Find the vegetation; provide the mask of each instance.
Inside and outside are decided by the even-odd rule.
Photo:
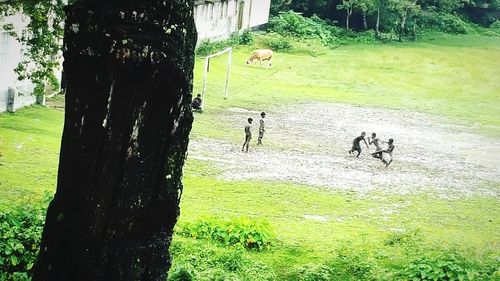
[[[354,193],[328,190],[277,182],[249,182],[220,180],[218,170],[209,162],[189,158],[185,169],[180,221],[171,248],[174,260],[169,280],[405,280],[414,278],[421,280],[495,280],[500,278],[498,258],[499,254],[497,234],[500,230],[496,215],[500,212],[498,199],[486,196],[455,199],[438,198],[432,194],[396,195],[379,194],[361,195]],[[498,136],[500,123],[495,114],[500,106],[496,77],[500,75],[498,61],[493,59],[500,51],[500,38],[469,35],[429,37],[416,43],[366,44],[353,44],[332,49],[317,39],[290,39],[291,49],[286,53],[277,52],[273,68],[245,67],[243,63],[252,49],[265,46],[270,39],[280,36],[275,34],[255,34],[253,45],[241,46],[235,49],[229,100],[216,93],[223,88],[225,59],[212,61],[206,101],[207,110],[196,116],[192,139],[210,138],[218,140],[239,141],[240,133],[219,124],[226,108],[239,107],[251,110],[308,101],[343,102],[371,106],[409,109],[445,117],[457,122],[471,124],[471,131]],[[17,221],[29,221],[34,230],[3,245],[32,245],[38,223],[38,211],[24,212],[20,205],[47,206],[42,202],[43,192],[54,190],[63,115],[62,111],[36,106],[0,116],[0,189],[0,208],[6,233],[19,233],[19,229],[4,215],[15,216]],[[12,254],[1,256],[11,266],[1,271],[24,278],[36,249],[24,246],[26,250],[15,252],[15,260],[23,262],[19,268],[12,268]],[[201,89],[202,58],[196,64],[195,94]],[[304,218],[304,214],[330,215],[333,219],[323,222]],[[248,243],[249,234],[262,237],[263,250],[254,247],[255,243]],[[234,240],[229,239],[229,229],[237,229]],[[385,209],[395,210],[388,214]]]
[[[59,89],[59,82],[55,75],[55,71],[59,64],[59,61],[63,31],[63,25],[65,16],[63,10],[64,0],[40,0],[38,1],[0,1],[0,24],[5,17],[21,13],[27,16],[29,22],[26,29],[20,33],[16,33],[14,29],[14,25],[8,22],[0,27],[7,31],[26,47],[24,51],[24,60],[20,62],[15,70],[19,80],[29,79],[35,84],[34,94],[38,96],[45,94],[48,85],[54,89]]]

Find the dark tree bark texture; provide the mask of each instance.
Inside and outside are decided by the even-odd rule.
[[[66,109],[56,194],[49,207],[38,260],[34,268],[33,281],[51,281],[68,280],[103,281],[166,280],[171,261],[168,251],[175,223],[179,214],[179,204],[182,188],[182,167],[185,160],[192,120],[190,104],[191,98],[196,34],[192,11],[193,0],[81,0],[66,8],[67,18],[64,43],[64,70],[66,81]]]

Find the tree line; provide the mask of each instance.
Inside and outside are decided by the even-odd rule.
[[[271,9],[271,14],[274,15],[291,10],[302,13],[306,17],[316,15],[323,19],[328,20],[346,28],[358,31],[373,29],[376,33],[394,31],[401,38],[406,31],[414,32],[419,27],[424,28],[447,29],[453,33],[465,33],[460,26],[462,21],[470,21],[486,27],[490,25],[500,17],[500,0],[380,0],[272,0]]]

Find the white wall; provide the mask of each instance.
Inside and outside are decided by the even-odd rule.
[[[227,39],[230,35],[238,30],[240,24],[242,29],[246,29],[258,26],[267,23],[269,18],[270,0],[247,0],[243,1],[239,0],[212,0],[212,3],[204,1],[198,1],[195,3],[194,12],[195,21],[198,33],[198,43],[208,39],[213,40]],[[238,23],[241,17],[241,24]],[[242,11],[241,15],[238,13]]]
[[[22,45],[6,32],[1,29],[0,34],[0,112],[4,112],[7,110],[8,90],[11,87],[17,90],[18,95],[15,100],[15,110],[23,106],[32,104],[36,102],[36,98],[32,96],[33,86],[29,81],[18,81],[17,76],[14,70],[23,58],[23,50]],[[15,27],[14,32],[19,33],[26,28],[27,23],[27,18],[20,15],[14,15],[16,16],[7,17],[0,25],[11,23]]]
[[[244,29],[251,28],[261,25],[266,24],[269,19],[270,6],[271,0],[244,0],[244,14],[243,27]]]
[[[221,39],[225,39],[229,37],[229,35],[237,30],[238,13],[237,6],[237,0],[230,0],[226,1],[222,1],[211,3],[207,3],[195,5],[194,10],[194,16],[198,34],[198,41],[202,41],[206,39],[216,40]]]

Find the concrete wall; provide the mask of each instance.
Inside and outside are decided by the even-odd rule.
[[[195,1],[194,13],[195,21],[198,33],[198,42],[209,40],[219,40],[229,38],[231,34],[237,31],[252,28],[267,23],[269,18],[270,0],[210,0],[206,1]]]
[[[13,110],[17,109],[27,105],[30,105],[36,102],[36,98],[30,94],[33,92],[33,85],[28,81],[18,81],[17,75],[14,71],[18,64],[23,58],[23,49],[22,45],[6,32],[0,30],[0,112],[7,112],[8,102],[9,88],[15,89],[16,94],[14,100]],[[15,28],[15,32],[19,33],[27,26],[27,19],[21,15],[17,15],[6,18],[1,24],[5,24],[9,23],[13,24]]]

